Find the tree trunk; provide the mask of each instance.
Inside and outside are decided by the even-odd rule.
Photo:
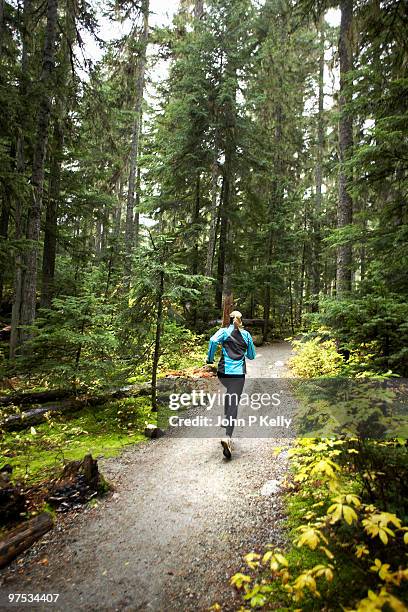
[[[17,251],[15,262],[14,285],[14,291],[11,322],[10,347],[9,359],[13,359],[16,355],[16,352],[21,342],[21,330],[19,326],[21,319],[22,291],[23,281],[24,276],[23,271],[23,259],[21,251]],[[15,209],[15,232],[16,240],[21,239],[24,233],[24,227],[23,206],[21,200],[17,198]]]
[[[47,7],[47,21],[42,70],[40,81],[41,92],[37,122],[37,131],[35,140],[31,180],[32,188],[32,196],[27,228],[27,239],[31,241],[24,258],[25,266],[24,282],[22,288],[22,296],[20,325],[26,326],[32,324],[35,318],[37,282],[38,252],[41,224],[41,213],[43,196],[44,170],[47,146],[52,94],[51,76],[55,62],[55,52],[57,28],[58,6],[58,0],[48,0]],[[30,336],[29,331],[23,330],[22,337],[23,344]]]
[[[208,277],[212,277],[213,271],[214,259],[218,225],[219,221],[219,213],[223,196],[223,189],[224,181],[222,183],[219,208],[217,206],[218,177],[219,171],[217,162],[214,161],[212,171],[212,182],[211,195],[212,199],[210,228],[207,255],[205,275]]]
[[[363,239],[360,249],[360,276],[361,282],[365,280],[366,273],[367,259],[366,249],[367,235],[367,226],[366,211],[365,209],[366,205],[364,199],[362,203],[362,208],[364,216],[362,227],[362,231]]]
[[[194,15],[195,19],[201,19],[204,13],[204,1],[202,0],[195,0],[194,7]]]
[[[193,227],[194,245],[192,265],[192,274],[197,276],[199,265],[199,256],[200,222],[200,175],[198,172],[196,180],[196,185],[194,202],[193,221]]]
[[[10,216],[10,211],[11,207],[9,194],[6,187],[6,192],[4,193],[4,197],[2,203],[0,218],[0,237],[7,241]],[[3,295],[4,275],[4,271],[7,266],[2,263],[0,273],[0,302],[2,301]],[[3,263],[6,264],[6,262]]]
[[[94,252],[96,257],[100,262],[102,252],[102,244],[103,222],[102,217],[104,213],[102,206],[102,210],[97,210],[97,217],[95,227]]]
[[[277,177],[272,182],[268,208],[268,219],[269,225],[267,237],[265,261],[267,268],[263,311],[264,317],[263,338],[263,342],[267,341],[270,321],[271,295],[272,267],[274,244],[274,231],[272,225],[274,215],[278,209],[283,195],[283,190],[281,186],[281,178],[283,174],[283,163],[281,153],[283,129],[283,115],[282,108],[279,103],[276,109],[276,122],[274,134],[274,140],[276,153],[275,164],[275,174]]]
[[[251,291],[250,297],[250,301],[249,310],[248,314],[251,319],[254,317],[255,301],[254,295]]]
[[[50,156],[50,166],[47,203],[44,233],[44,241],[42,263],[41,290],[40,303],[41,307],[50,307],[54,296],[55,288],[54,283],[58,233],[58,208],[60,200],[61,172],[63,160],[64,142],[66,123],[70,108],[69,92],[73,87],[71,57],[72,47],[76,40],[77,35],[75,6],[68,2],[64,7],[64,22],[62,26],[64,35],[62,36],[58,60],[58,73],[55,77],[59,85],[55,98],[53,111],[54,121],[53,139]]]
[[[200,214],[201,196],[200,192],[201,186],[200,174],[198,171],[196,181],[196,185],[194,202],[193,221],[193,237],[194,243],[192,263],[192,275],[198,275],[199,271],[199,256],[200,224]],[[192,324],[195,329],[197,322],[197,305],[194,305],[192,312]]]
[[[324,18],[321,18],[319,23],[320,39],[319,72],[318,83],[319,87],[318,102],[317,133],[317,145],[316,168],[315,177],[316,183],[315,209],[313,218],[314,222],[312,264],[312,297],[311,306],[312,312],[317,312],[319,308],[320,280],[321,274],[321,265],[320,261],[321,253],[321,238],[320,217],[322,206],[322,191],[324,140],[324,118],[323,114],[324,108],[324,44],[325,40],[324,29]]]
[[[116,244],[120,237],[122,221],[123,195],[123,182],[122,177],[119,177],[116,187],[116,192],[117,202],[114,213],[113,232],[114,239]]]
[[[272,276],[271,271],[273,248],[273,232],[271,228],[268,231],[267,240],[266,261],[265,261],[267,268],[266,277],[267,279],[265,287],[263,310],[264,325],[263,326],[263,341],[264,343],[267,339],[270,321],[271,293],[271,278]],[[273,204],[271,203],[269,207],[269,216],[272,217],[273,211]]]
[[[294,333],[294,317],[293,300],[292,279],[292,268],[290,263],[289,265],[289,290],[290,310],[290,319],[291,331],[293,335]]]
[[[16,140],[16,172],[20,175],[24,174],[25,168],[25,134],[27,127],[27,113],[26,102],[29,78],[28,63],[30,22],[31,0],[24,0],[21,33],[22,41],[21,74],[19,88],[19,103],[20,105],[18,119],[19,131]],[[21,330],[19,326],[21,318],[22,294],[23,281],[24,277],[23,268],[23,253],[19,248],[15,258],[14,287],[10,342],[10,358],[14,359],[17,349],[21,343]],[[25,202],[21,195],[15,199],[15,239],[19,240],[24,236],[26,229],[26,219]]]
[[[54,291],[54,282],[57,236],[57,217],[58,205],[60,194],[61,168],[63,153],[64,136],[62,126],[57,118],[54,128],[54,148],[52,161],[50,170],[49,191],[46,212],[42,269],[42,286],[40,303],[42,307],[50,307]]]
[[[228,287],[223,297],[222,314],[222,327],[228,327],[230,323],[230,314],[233,309],[233,296],[231,291]]]
[[[149,0],[142,0],[143,27],[140,39],[141,47],[138,63],[136,86],[134,112],[134,118],[129,166],[128,193],[126,210],[125,241],[124,284],[126,288],[130,288],[132,269],[132,258],[134,246],[135,222],[134,216],[135,200],[135,190],[136,180],[138,173],[138,163],[140,139],[140,133],[141,119],[145,80],[146,57],[149,31]]]
[[[0,55],[2,54],[3,44],[4,24],[4,0],[0,0]]]
[[[137,174],[136,181],[136,186],[135,207],[136,207],[134,219],[134,245],[137,249],[139,242],[140,215],[140,199],[141,177],[141,173],[140,164],[138,164]]]
[[[230,181],[225,172],[223,179],[223,195],[220,208],[220,224],[219,243],[217,269],[217,277],[216,296],[215,300],[217,308],[221,308],[222,304],[222,298],[223,290],[226,259],[227,241],[229,217],[229,203]]]
[[[222,296],[224,289],[224,279],[226,263],[229,268],[231,263],[228,242],[232,197],[234,192],[235,176],[234,166],[235,160],[236,138],[236,99],[238,87],[236,61],[235,57],[227,54],[227,60],[225,65],[224,84],[228,91],[228,96],[225,97],[225,101],[218,114],[220,120],[222,119],[224,131],[224,151],[223,184],[222,197],[220,205],[220,225],[219,244],[217,268],[217,278],[215,299],[216,307],[220,310],[222,303]],[[234,25],[228,23],[227,28],[231,36],[233,31]],[[215,153],[218,149],[217,142],[215,142]],[[216,138],[221,137],[221,133],[217,133]]]
[[[225,113],[225,159],[223,173],[223,184],[222,197],[220,211],[220,229],[217,272],[216,301],[217,308],[221,308],[222,302],[222,296],[224,288],[224,278],[228,252],[228,237],[232,194],[234,186],[234,165],[235,143],[235,105],[229,101]],[[236,71],[232,71],[234,81],[236,78]],[[234,100],[236,93],[236,87],[233,93]],[[227,68],[226,74],[232,74]]]
[[[350,193],[350,172],[344,165],[350,157],[353,143],[353,119],[346,107],[351,101],[351,87],[347,79],[353,67],[352,32],[353,12],[353,0],[343,0],[340,4],[341,12],[340,37],[339,42],[340,76],[340,85],[339,108],[340,113],[339,128],[339,158],[340,162],[339,183],[339,197],[337,215],[337,226],[340,230],[352,224],[353,202]],[[339,297],[351,291],[352,267],[352,248],[350,240],[338,247],[337,258],[336,292]]]
[[[301,266],[300,275],[299,297],[298,304],[298,324],[301,325],[302,321],[303,312],[304,294],[304,285],[305,271],[306,253],[306,249],[305,240],[303,241],[302,250]]]
[[[115,195],[117,199],[116,205],[112,213],[112,234],[107,248],[109,252],[108,269],[107,279],[105,289],[105,299],[108,298],[112,276],[115,268],[115,265],[120,238],[123,194],[123,187],[122,176],[119,176],[115,186]]]
[[[208,277],[212,275],[215,248],[216,238],[216,229],[218,213],[217,206],[218,178],[219,174],[218,161],[218,151],[215,151],[212,167],[211,182],[211,204],[210,221],[209,238],[207,250],[207,254],[205,271],[205,275]]]
[[[156,321],[155,340],[153,360],[152,371],[151,395],[152,399],[152,411],[157,413],[157,372],[160,355],[160,347],[162,324],[163,305],[164,285],[164,271],[161,269],[159,280],[159,289],[157,297],[157,308]]]

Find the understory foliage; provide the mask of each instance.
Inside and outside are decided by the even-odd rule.
[[[379,295],[370,292],[366,295],[356,296],[345,298],[341,302],[334,300],[326,300],[322,302],[320,315],[308,318],[312,329],[316,326],[322,326],[331,331],[332,337],[336,339],[337,347],[355,354],[364,355],[372,370],[380,373],[389,370],[404,376],[408,375],[408,305],[406,300],[401,294],[383,292]]]
[[[261,607],[275,610],[277,601],[282,609],[312,610],[341,608],[350,612],[362,612],[388,610],[403,612],[408,591],[407,547],[408,543],[408,519],[406,501],[401,504],[401,480],[407,480],[408,450],[405,444],[395,440],[386,442],[365,441],[357,438],[346,440],[324,439],[300,439],[289,452],[293,474],[287,483],[288,523],[291,544],[286,552],[269,546],[263,555],[249,552],[244,558],[249,572],[235,574],[230,581],[243,595],[243,609]],[[384,456],[387,460],[385,470],[382,469]]]
[[[289,364],[299,379],[291,382],[299,405],[296,415],[300,429],[309,429],[309,438],[298,438],[288,452],[290,459],[290,473],[282,487],[287,509],[287,543],[284,549],[265,544],[264,554],[250,552],[243,557],[249,572],[235,573],[230,582],[242,594],[243,604],[241,610],[256,608],[312,611],[318,609],[342,609],[348,612],[405,611],[408,594],[408,451],[405,411],[400,414],[393,407],[398,405],[397,397],[401,390],[405,402],[406,394],[403,386],[389,387],[390,373],[381,376],[370,358],[369,350],[376,351],[373,346],[359,345],[346,352],[331,338],[332,329],[315,325],[303,339],[294,342],[295,355]],[[320,433],[313,435],[313,431],[328,432],[329,438]]]
[[[62,415],[55,411],[48,413],[46,421],[22,431],[3,432],[0,439],[0,465],[10,464],[13,468],[13,480],[28,486],[56,476],[64,462],[81,459],[89,452],[95,457],[108,457],[118,454],[124,446],[145,440],[144,429],[147,423],[154,423],[154,417],[151,413],[151,404],[148,396],[108,402],[97,410],[90,408],[83,409],[80,414]]]
[[[289,364],[295,374],[302,378],[313,378],[321,376],[335,376],[343,371],[344,361],[342,355],[338,352],[336,344],[334,340],[328,339],[324,340],[321,336],[316,336],[315,338],[303,341],[294,341],[293,346],[295,354],[290,360]]]

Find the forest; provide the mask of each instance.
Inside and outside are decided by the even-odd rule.
[[[239,309],[260,353],[286,340],[296,353],[289,363],[293,375],[302,379],[331,378],[404,382],[408,374],[408,12],[405,0],[177,0],[0,0],[0,465],[0,535],[50,505],[39,492],[66,460],[82,460],[87,453],[110,456],[153,435],[145,427],[156,423],[161,381],[167,376],[213,376],[204,365],[208,340],[232,308]],[[291,547],[252,553],[243,549],[248,568],[231,571],[235,600],[211,600],[212,610],[280,609],[285,610],[406,610],[408,519],[406,424],[395,438],[368,441],[364,436],[286,440],[290,459],[282,492]],[[21,512],[8,509],[9,472],[19,492],[31,491]],[[211,609],[190,603],[155,607],[170,610]],[[0,568],[5,554],[0,541]],[[85,475],[94,468],[83,462]]]

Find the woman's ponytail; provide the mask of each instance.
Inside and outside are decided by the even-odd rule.
[[[236,329],[243,327],[242,318],[242,314],[238,311],[234,311],[230,313],[230,320],[234,325]]]

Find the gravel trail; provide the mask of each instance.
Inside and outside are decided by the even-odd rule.
[[[227,579],[243,567],[242,554],[254,550],[262,551],[265,543],[282,544],[284,512],[279,495],[279,487],[287,469],[287,453],[274,454],[275,447],[290,447],[289,439],[239,439],[232,461],[223,460],[219,441],[215,439],[188,439],[166,436],[158,440],[128,448],[118,457],[100,461],[101,472],[114,484],[115,493],[73,519],[68,517],[21,560],[2,572],[0,610],[52,609],[64,611],[136,611],[175,612],[204,611],[217,601],[225,611],[238,609],[240,601]],[[274,343],[259,348],[256,360],[248,363],[248,378],[287,377],[288,373],[284,365],[292,352],[288,343]],[[60,593],[57,603],[45,605],[8,606],[6,597],[9,592],[32,593]]]

